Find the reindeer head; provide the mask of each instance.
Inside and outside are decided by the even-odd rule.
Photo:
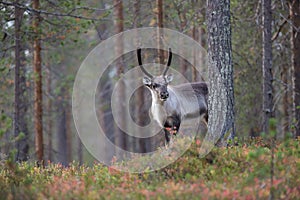
[[[166,101],[169,96],[169,93],[167,89],[168,84],[172,81],[173,77],[173,75],[172,74],[166,75],[171,63],[172,55],[171,48],[169,48],[169,56],[167,65],[162,75],[156,76],[151,75],[150,73],[146,71],[142,64],[141,55],[141,48],[137,49],[137,55],[139,64],[141,68],[141,69],[146,76],[143,79],[143,84],[146,86],[153,92],[158,96],[156,97],[162,101]]]

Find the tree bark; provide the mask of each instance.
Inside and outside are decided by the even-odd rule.
[[[46,110],[48,118],[47,123],[47,130],[48,136],[47,140],[48,156],[48,161],[53,161],[53,156],[52,135],[52,127],[53,123],[52,114],[52,102],[51,87],[52,81],[50,65],[48,63],[47,65],[47,72],[46,70],[47,78],[47,90],[46,88],[48,99],[47,104],[47,108]]]
[[[114,20],[115,34],[123,32],[124,29],[123,24],[124,19],[123,14],[123,4],[122,0],[114,0]],[[121,126],[125,127],[126,119],[123,111],[125,108],[124,101],[122,101],[126,95],[124,82],[121,80],[119,81],[123,82],[119,84],[120,86],[118,89],[117,93],[117,97],[120,101],[120,102],[117,106],[119,107],[115,109],[117,109],[119,113],[119,115],[114,117],[119,118],[119,122],[123,123]],[[119,148],[124,149],[126,148],[126,139],[125,135],[121,129],[117,128],[116,127],[115,136],[115,143]],[[121,57],[118,59],[116,63],[117,71],[117,79],[121,78],[121,77],[124,72],[124,64]],[[115,51],[118,56],[123,55],[123,41],[121,37],[117,42],[116,46],[115,47]],[[118,155],[121,156],[123,155]]]
[[[274,117],[273,100],[273,88],[272,84],[273,80],[272,69],[272,24],[271,26],[272,21],[272,17],[271,0],[262,0],[262,17],[263,31],[262,35],[263,51],[263,60],[262,64],[263,76],[263,115],[262,128],[264,133],[269,134],[269,119],[273,117]]]
[[[115,34],[122,32],[123,32],[124,29],[123,24],[124,19],[123,14],[123,1],[121,0],[114,0],[114,16]],[[118,51],[124,50],[120,48],[119,49]],[[123,44],[119,44],[122,46],[123,46]]]
[[[235,125],[234,98],[233,75],[232,57],[231,36],[230,11],[230,0],[207,0],[207,11],[206,15],[208,40],[208,54],[209,72],[211,73],[209,83],[209,99],[208,103],[209,127],[218,126],[216,123],[220,114],[224,116],[224,124],[221,130],[221,138],[228,134],[228,138],[232,139],[235,135]],[[220,90],[220,86],[224,86],[224,89]]]
[[[14,92],[15,90],[14,103],[14,135],[16,139],[17,137],[16,143],[16,147],[17,151],[16,158],[17,161],[24,161],[28,159],[28,153],[29,149],[28,140],[28,132],[26,120],[27,104],[27,96],[25,95],[26,89],[25,67],[24,62],[25,64],[25,58],[22,39],[21,34],[21,27],[22,23],[23,11],[19,7],[15,6],[15,75],[14,79],[15,85]],[[24,136],[19,137],[21,133]]]
[[[33,17],[33,28],[35,36],[34,35],[33,48],[34,48],[33,53],[33,62],[34,84],[34,111],[35,127],[34,125],[35,133],[35,149],[38,161],[42,164],[44,151],[43,146],[43,130],[42,111],[43,113],[42,106],[42,80],[41,59],[41,48],[39,27],[40,21],[39,14],[35,13]],[[33,9],[39,10],[39,0],[33,0]]]
[[[163,0],[156,0],[157,10],[157,25],[159,28],[163,28]]]
[[[56,109],[57,117],[56,115],[57,123],[57,156],[58,162],[65,166],[67,166],[69,161],[68,160],[68,153],[67,130],[66,123],[67,125],[66,107],[63,99],[64,93],[64,89],[62,89],[62,91],[59,97],[58,98]]]
[[[83,158],[82,145],[81,141],[78,135],[77,138],[77,156],[79,164],[80,165],[84,164],[83,163]]]
[[[141,21],[140,21],[141,19],[140,15],[141,15],[140,11],[141,7],[141,1],[139,0],[135,0],[134,3],[134,18],[133,27],[136,28],[140,27]]]
[[[163,34],[162,30],[163,26],[163,0],[156,0],[157,11],[156,15],[157,21],[158,30],[157,28],[157,47],[158,59],[158,63],[163,64],[164,64],[164,51],[161,49],[162,45],[162,39],[161,37]],[[160,68],[158,68],[156,73],[159,74],[160,74]]]
[[[289,85],[292,85],[291,81],[289,80],[291,76],[290,72],[290,68],[288,64],[284,63],[282,67],[281,78],[281,79],[284,84],[282,87],[283,91],[283,96],[281,101],[282,107],[282,119],[281,124],[282,128],[281,130],[282,134],[281,135],[283,136],[290,132],[290,126],[292,123],[291,117],[292,105],[293,105],[291,96],[292,97],[293,96],[292,93],[289,88]]]
[[[291,55],[292,62],[292,66],[293,86],[293,110],[295,121],[296,121],[294,134],[297,138],[298,137],[300,136],[300,4],[299,0],[290,0],[289,3],[290,11],[291,23],[292,21],[291,30],[291,41],[292,57]]]
[[[199,39],[198,30],[195,25],[193,25],[192,30],[192,37],[195,41],[199,42]],[[192,69],[192,81],[195,82],[197,81],[197,77],[198,77],[196,68],[194,66]],[[195,50],[193,52],[193,66],[197,65],[196,64],[196,62],[198,58],[197,58]],[[202,60],[201,55],[199,59]]]
[[[145,93],[145,88],[142,86],[136,90],[136,106],[133,107],[135,114],[136,123],[140,126],[145,122],[146,117],[143,111],[144,111]],[[141,7],[141,1],[139,0],[135,0],[134,7],[134,17],[135,19],[134,24],[134,28],[139,28],[140,26],[141,15],[140,11]],[[145,142],[145,140],[141,140],[140,138],[139,142],[136,142],[136,144],[135,149],[140,152],[146,153],[147,151],[147,145]],[[136,77],[137,79],[140,77]]]
[[[70,106],[65,106],[66,116],[66,134],[67,138],[66,136],[67,141],[66,139],[67,145],[67,161],[70,162],[74,159],[71,158],[73,158],[72,151],[72,139],[71,122],[71,113]],[[70,99],[69,95],[65,95],[67,96],[65,98],[67,102],[67,99]]]

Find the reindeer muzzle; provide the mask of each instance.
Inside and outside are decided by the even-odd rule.
[[[164,101],[166,101],[169,96],[169,93],[167,92],[161,92],[160,95],[160,99]]]

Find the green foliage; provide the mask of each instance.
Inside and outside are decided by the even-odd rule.
[[[131,174],[120,172],[111,167],[96,163],[91,167],[72,162],[68,168],[58,164],[48,163],[45,168],[38,167],[31,163],[14,164],[10,161],[0,161],[0,196],[5,199],[77,199],[192,199],[267,199],[271,188],[270,179],[270,144],[261,138],[257,138],[228,148],[216,148],[203,159],[198,159],[199,144],[193,143],[190,149],[174,163],[160,170],[151,173]],[[290,140],[275,144],[275,174],[273,184],[276,199],[297,199],[300,194],[299,190],[300,150],[299,140]]]
[[[240,1],[232,0],[231,5],[232,40],[232,44],[234,73],[234,83],[236,107],[236,126],[237,132],[242,133],[246,136],[250,135],[252,136],[256,136],[261,132],[258,127],[261,122],[261,117],[260,119],[262,100],[261,87],[262,83],[261,64],[261,31],[258,19],[256,15],[257,5],[259,5],[258,1],[245,1],[242,5]]]
[[[12,126],[12,119],[3,113],[0,116],[0,139]]]

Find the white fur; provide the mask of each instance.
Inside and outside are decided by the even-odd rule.
[[[195,92],[190,85],[181,85],[177,86],[168,86],[169,98],[165,101],[161,101],[157,95],[155,91],[150,90],[151,92],[152,98],[151,113],[154,120],[157,121],[160,126],[163,127],[165,120],[167,116],[174,116],[174,114],[180,116],[180,120],[187,118],[192,118],[199,117],[200,110],[198,98]],[[203,96],[203,105],[200,105],[206,108],[205,98]],[[199,98],[199,93],[198,96]]]

